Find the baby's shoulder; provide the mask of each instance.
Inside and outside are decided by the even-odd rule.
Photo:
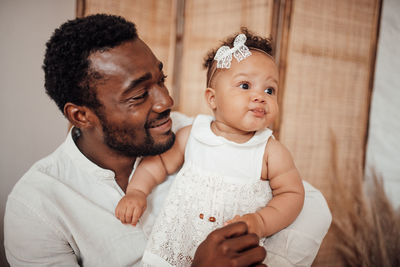
[[[276,139],[271,137],[268,141],[265,147],[264,155],[264,159],[266,160],[271,159],[271,157],[278,159],[281,159],[286,157],[291,154],[290,153],[286,146]]]
[[[176,143],[182,148],[184,148],[185,147],[191,131],[192,127],[192,125],[188,125],[178,130],[176,134]]]
[[[186,126],[181,128],[177,131],[176,135],[177,137],[180,136],[184,137],[185,135],[186,137],[190,134],[192,127],[192,125],[188,125]]]

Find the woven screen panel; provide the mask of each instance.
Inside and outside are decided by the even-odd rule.
[[[292,153],[297,167],[305,180],[309,181],[323,192],[329,203],[334,217],[337,215],[334,205],[330,200],[333,195],[341,192],[332,192],[332,184],[341,181],[347,190],[352,190],[363,176],[363,167],[370,101],[370,81],[373,75],[372,68],[374,62],[379,8],[378,0],[318,0],[295,0],[292,7],[288,45],[287,64],[281,109],[280,141],[285,144]],[[331,232],[325,239],[314,266],[344,266],[334,249],[337,241]]]
[[[185,14],[183,42],[182,65],[179,106],[179,110],[188,115],[194,115],[200,113],[212,114],[205,102],[204,93],[206,86],[206,72],[202,66],[203,60],[209,50],[220,46],[220,41],[233,34],[239,31],[241,26],[249,27],[248,29],[260,35],[269,36],[271,31],[272,10],[273,0],[256,0],[252,1],[230,0],[222,0],[220,1],[208,0],[197,1],[193,0],[187,0],[185,3]]]
[[[99,13],[103,13],[119,15],[135,23],[139,36],[152,50],[156,56],[164,65],[164,71],[167,76],[172,77],[174,66],[175,40],[176,20],[176,0],[165,0],[161,1],[153,0],[106,0],[108,1],[85,0],[84,16]],[[166,86],[171,89],[171,79],[166,79]]]
[[[370,100],[370,90],[371,68],[375,55],[374,46],[376,42],[377,14],[377,0],[340,0],[336,1],[326,0],[315,1],[309,0],[302,0],[293,2],[293,7],[288,50],[286,76],[282,108],[282,116],[280,140],[287,145],[294,156],[296,164],[300,170],[304,179],[309,181],[321,189],[329,187],[329,179],[335,179],[332,174],[334,159],[337,165],[336,174],[348,180],[361,177],[362,173],[354,173],[354,169],[361,171],[358,166],[363,165]]]

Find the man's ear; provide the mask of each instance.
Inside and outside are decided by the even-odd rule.
[[[205,91],[205,95],[206,101],[209,107],[213,110],[217,109],[216,108],[215,97],[215,90],[213,88],[208,87]]]
[[[80,106],[69,102],[65,104],[64,109],[64,114],[71,124],[76,127],[81,129],[94,127],[95,126],[98,119],[94,112],[92,110],[85,106]]]

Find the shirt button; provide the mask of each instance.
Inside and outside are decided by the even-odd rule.
[[[110,171],[105,171],[103,175],[104,178],[114,179],[115,175],[114,176],[114,172]]]
[[[95,173],[95,174],[98,178],[109,179],[114,178],[114,172],[107,170],[97,170]]]

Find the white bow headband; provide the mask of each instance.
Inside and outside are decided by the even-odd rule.
[[[249,49],[245,44],[245,43],[247,39],[245,35],[246,34],[241,34],[237,35],[234,41],[234,47],[232,48],[227,47],[229,46],[223,46],[218,49],[214,58],[217,62],[217,68],[225,68],[229,69],[231,65],[232,57],[232,53],[238,62],[239,62],[244,59],[251,55],[251,53]]]

